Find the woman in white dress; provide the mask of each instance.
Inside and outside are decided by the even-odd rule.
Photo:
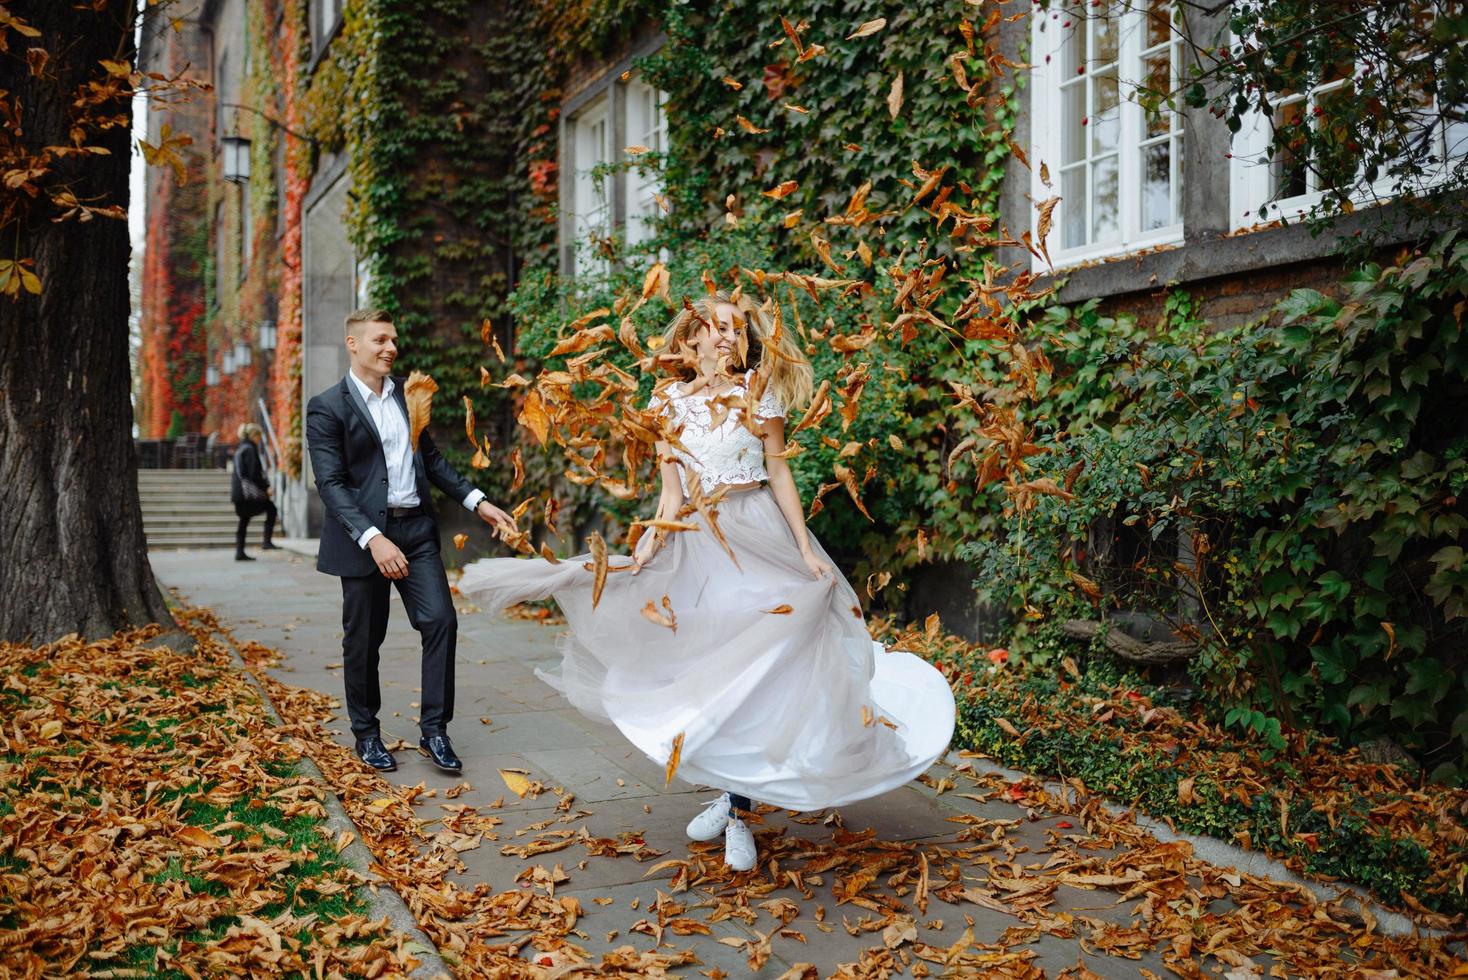
[[[870,640],[855,593],[805,526],[804,512],[785,454],[785,408],[810,400],[812,369],[793,338],[781,335],[750,300],[719,293],[700,312],[687,307],[670,323],[660,361],[676,363],[675,378],[659,383],[645,420],[664,437],[656,443],[662,484],[655,521],[697,525],[694,531],[648,525],[631,558],[613,557],[600,600],[593,603],[594,575],[587,555],[553,564],[541,558],[484,559],[467,567],[458,589],[493,608],[553,596],[569,621],[558,669],[539,673],[586,715],[613,723],[632,743],[661,765],[679,750],[678,777],[725,791],[687,827],[693,840],[725,839],[725,861],[738,872],[756,864],[756,845],[744,819],[755,800],[798,811],[841,805],[887,792],[921,774],[946,750],[954,726],[954,699],[940,671],[910,653],[886,650]],[[649,604],[676,627],[660,624],[642,613]]]

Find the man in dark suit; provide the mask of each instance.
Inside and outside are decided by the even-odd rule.
[[[315,480],[326,514],[318,555],[318,570],[341,577],[343,592],[343,646],[346,701],[359,759],[381,771],[393,771],[397,764],[380,737],[377,715],[380,708],[379,653],[389,621],[389,584],[396,584],[412,625],[422,636],[421,749],[441,771],[456,773],[463,771],[446,732],[453,713],[457,619],[440,554],[439,531],[429,485],[434,485],[502,533],[514,533],[514,520],[448,465],[425,429],[413,450],[402,382],[389,376],[396,353],[396,330],[386,311],[359,310],[346,317],[346,341],[351,367],[340,383],[310,399],[305,432]]]

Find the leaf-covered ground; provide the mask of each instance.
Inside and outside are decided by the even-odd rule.
[[[93,643],[67,640],[36,648],[0,642],[0,976],[182,977],[305,974],[322,977],[400,975],[413,962],[402,938],[381,921],[369,921],[359,890],[363,878],[338,860],[339,845],[324,828],[323,785],[295,773],[301,745],[270,722],[258,694],[208,629],[195,629],[199,647],[189,654],[147,646],[156,626]]]
[[[887,626],[888,640],[923,653],[950,675],[960,705],[956,744],[1008,766],[1067,779],[1171,822],[1177,829],[1219,837],[1278,858],[1294,871],[1328,880],[1343,878],[1369,887],[1383,903],[1434,929],[1462,931],[1468,914],[1468,791],[1427,782],[1395,765],[1368,763],[1359,752],[1308,732],[1290,732],[1281,751],[1216,724],[1199,705],[1175,707],[1135,678],[1120,683],[1081,669],[1069,656],[1044,668],[1027,668],[933,628],[897,634]]]
[[[964,766],[925,777],[932,793],[963,801],[970,813],[952,818],[950,834],[913,840],[884,840],[871,831],[847,830],[838,811],[798,815],[766,809],[757,832],[762,862],[757,870],[737,877],[725,868],[718,844],[694,844],[661,853],[633,831],[603,838],[586,830],[591,813],[568,791],[530,772],[503,771],[506,797],[477,807],[460,803],[456,792],[395,785],[364,769],[324,729],[337,712],[329,694],[281,685],[265,668],[280,662],[278,652],[249,641],[239,646],[285,718],[288,732],[307,746],[353,817],[375,858],[374,870],[398,888],[424,929],[462,976],[729,976],[704,964],[715,943],[736,947],[747,970],[760,970],[776,951],[786,960],[816,960],[798,954],[820,934],[840,930],[865,941],[865,952],[852,962],[798,962],[788,977],[987,976],[1040,977],[1036,946],[1056,940],[1074,941],[1095,967],[1102,956],[1159,963],[1179,976],[1445,976],[1466,969],[1438,940],[1388,937],[1350,900],[1320,902],[1302,889],[1217,868],[1196,858],[1185,843],[1160,843],[1130,820],[1108,815],[1097,798],[1076,787],[1055,798],[1037,780],[1014,782]],[[648,895],[632,899],[631,925],[618,935],[597,922],[600,909],[626,898],[561,894],[577,871],[602,860],[646,863]],[[514,881],[472,881],[459,877],[463,853],[482,846],[524,862]],[[529,826],[514,827],[516,795],[557,800]],[[1013,923],[997,934],[976,919],[997,913]],[[757,938],[738,938],[719,926],[736,919]],[[1062,975],[1095,976],[1080,962]],[[1095,894],[1077,905],[1076,890]]]

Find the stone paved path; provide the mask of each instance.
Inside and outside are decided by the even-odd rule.
[[[515,888],[515,876],[531,863],[563,863],[571,879],[556,893],[578,895],[588,915],[581,921],[593,953],[630,942],[640,950],[653,947],[653,938],[630,932],[674,874],[670,868],[645,879],[649,866],[625,858],[585,860],[580,847],[530,860],[500,854],[500,846],[531,840],[512,832],[556,814],[554,794],[516,800],[495,770],[515,767],[576,794],[576,807],[592,811],[583,821],[593,835],[609,837],[634,829],[669,859],[689,856],[683,826],[711,794],[676,783],[665,790],[662,771],[610,730],[586,720],[532,674],[535,666],[549,660],[557,628],[496,616],[461,601],[456,716],[450,730],[473,787],[453,802],[481,807],[506,796],[500,840],[463,853],[470,880],[483,880],[497,891]],[[193,604],[211,607],[240,640],[256,640],[285,654],[274,674],[280,681],[341,697],[340,590],[336,580],[315,571],[311,559],[288,551],[262,554],[256,563],[236,564],[227,551],[158,551],[150,556],[160,581]],[[850,833],[872,828],[881,841],[955,845],[955,834],[978,818],[1010,822],[1003,839],[1019,850],[1011,865],[1037,869],[1044,862],[1061,818],[1031,815],[1014,803],[971,799],[916,783],[841,811],[841,819]],[[462,780],[439,774],[417,753],[418,641],[394,592],[394,608],[382,662],[384,735],[407,740],[412,748],[397,751],[400,769],[388,777],[401,785],[448,789]],[[796,962],[814,962],[823,975],[881,941],[880,931],[853,937],[842,925],[871,914],[849,903],[838,906],[829,873],[792,925],[805,939],[777,935],[771,959],[757,976],[778,977]],[[1078,939],[1009,933],[1007,939],[1038,955],[1037,963],[1050,977],[1080,962],[1104,977],[1138,977],[1140,970],[1168,974],[1156,950],[1132,960],[1093,952]],[[920,942],[950,947],[972,919],[976,942],[994,942],[1022,923],[1012,915],[968,903],[958,906],[935,901],[917,919]],[[753,926],[731,918],[714,924],[711,936],[668,939],[695,949],[704,965],[683,971],[688,977],[717,966],[735,977],[751,975],[743,951],[715,941],[725,937],[753,938],[780,925],[763,911]],[[1114,891],[1086,890],[1061,884],[1048,911],[1128,926],[1138,900],[1119,902]],[[777,812],[766,817],[766,826],[793,838],[829,843],[834,830],[822,822],[803,823]],[[343,745],[351,745],[343,711],[332,732]],[[826,932],[814,921],[812,905],[824,905]],[[965,882],[984,884],[983,871],[965,869]],[[700,897],[696,887],[678,897],[691,904]],[[441,795],[420,812],[432,818]],[[938,780],[951,771],[940,764],[931,775]]]

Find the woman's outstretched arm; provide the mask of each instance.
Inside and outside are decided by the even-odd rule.
[[[763,422],[760,430],[764,444],[765,462],[771,491],[789,527],[806,565],[814,577],[819,578],[831,573],[831,566],[813,552],[805,522],[803,509],[793,475],[783,454],[786,447],[784,436],[784,418],[772,417]]]
[[[684,503],[684,495],[679,464],[675,460],[667,443],[660,440],[656,444],[656,449],[661,487],[654,519],[663,520],[675,520]],[[646,529],[639,540],[634,552],[634,574],[662,548],[662,537],[653,529]]]

